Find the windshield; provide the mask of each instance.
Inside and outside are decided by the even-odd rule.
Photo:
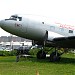
[[[7,20],[13,20],[18,21],[22,21],[22,17],[20,17],[17,15],[13,15],[8,19],[4,19]]]

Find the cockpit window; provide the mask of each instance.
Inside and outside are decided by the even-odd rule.
[[[7,20],[13,20],[18,21],[22,21],[22,17],[21,17],[17,15],[13,15],[8,19],[4,19]]]
[[[22,21],[22,17],[18,17],[19,21]]]
[[[11,20],[17,20],[17,16],[12,16],[8,19]]]

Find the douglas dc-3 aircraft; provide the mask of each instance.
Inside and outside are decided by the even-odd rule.
[[[33,44],[42,45],[42,47],[46,46],[47,47],[54,47],[55,49],[55,52],[52,52],[50,55],[50,60],[52,61],[56,61],[60,59],[60,54],[59,54],[57,49],[56,48],[75,48],[75,26],[71,25],[64,24],[57,22],[52,23],[51,20],[48,19],[48,18],[32,15],[12,15],[10,18],[6,19],[0,21],[0,27],[6,31],[12,34],[25,38],[33,40]],[[40,58],[44,58],[46,57],[46,53],[42,50],[40,50],[37,54],[37,58],[42,59]]]

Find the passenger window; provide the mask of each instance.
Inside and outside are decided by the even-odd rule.
[[[54,26],[50,26],[51,31],[52,30],[55,30],[55,27]]]
[[[73,33],[73,30],[69,30],[69,33]]]
[[[64,28],[60,28],[60,31],[64,31]]]

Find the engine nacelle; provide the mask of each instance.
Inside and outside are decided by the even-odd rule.
[[[50,31],[46,31],[46,40],[51,41],[53,41],[54,38],[64,37],[64,36],[59,34],[55,32]]]

